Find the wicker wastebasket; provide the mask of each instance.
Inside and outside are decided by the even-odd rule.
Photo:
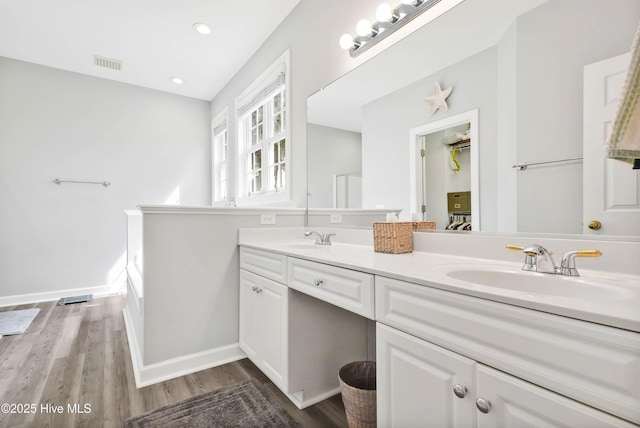
[[[350,363],[342,367],[339,371],[339,380],[349,428],[371,428],[376,427],[376,363],[373,361],[360,361]]]

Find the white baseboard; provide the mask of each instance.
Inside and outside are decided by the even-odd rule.
[[[124,292],[126,288],[125,283],[122,284],[116,284],[91,287],[79,288],[27,294],[7,296],[0,297],[0,307],[12,306],[51,301],[58,300],[61,298],[89,294],[93,294],[95,298]]]
[[[291,401],[300,409],[303,409],[318,403],[336,395],[341,392],[341,388],[337,386],[337,388],[315,396],[311,398],[307,399],[304,398],[304,390],[297,393],[286,394]]]
[[[246,354],[241,350],[238,343],[233,344],[183,356],[148,365],[143,364],[142,355],[137,338],[133,332],[130,316],[126,307],[123,311],[126,331],[130,349],[136,387],[140,388],[181,376],[221,365],[241,359],[246,358]]]

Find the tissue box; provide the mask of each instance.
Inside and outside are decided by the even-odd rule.
[[[412,252],[413,248],[413,222],[373,222],[374,246],[374,251],[377,252],[397,254]]]

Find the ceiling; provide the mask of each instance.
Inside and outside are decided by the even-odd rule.
[[[0,0],[0,56],[24,61],[209,101],[225,86],[297,4],[299,0],[28,0]],[[122,61],[122,69],[118,71],[94,65],[94,54]],[[197,21],[211,25],[211,35],[200,35],[192,27]],[[171,77],[179,77],[185,81],[181,86],[170,81]]]

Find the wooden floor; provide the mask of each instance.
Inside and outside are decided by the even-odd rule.
[[[6,407],[0,414],[0,427],[120,427],[127,418],[213,390],[231,385],[253,377],[265,383],[282,404],[303,427],[347,427],[340,395],[300,411],[247,359],[181,377],[136,390],[122,312],[126,299],[120,295],[78,304],[57,307],[54,302],[0,308],[3,311],[39,307],[41,311],[24,334],[0,338],[0,405],[6,403],[21,413],[5,413]],[[79,413],[68,405],[85,410],[85,403],[89,412]],[[62,413],[53,413],[57,406],[62,406]]]

